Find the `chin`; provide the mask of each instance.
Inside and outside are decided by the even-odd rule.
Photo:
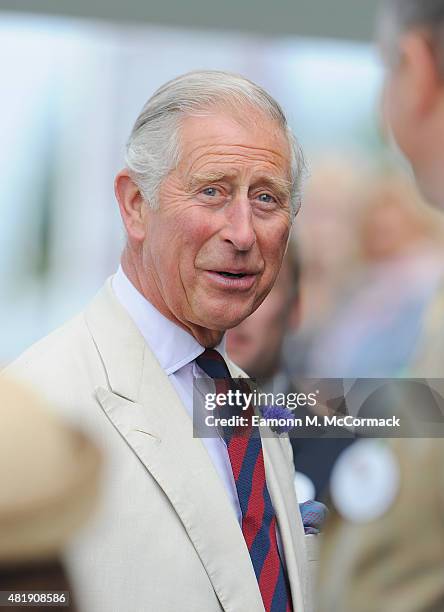
[[[209,329],[217,330],[223,332],[228,330],[234,328],[242,322],[248,315],[246,315],[239,318],[226,317],[220,316],[222,317],[213,317],[209,320],[205,326]]]
[[[253,300],[249,299],[244,301],[239,300],[237,301],[226,299],[208,300],[205,304],[203,301],[197,302],[194,312],[198,315],[199,321],[199,325],[206,328],[221,331],[225,331],[236,326],[249,316],[253,309]]]
[[[245,308],[234,311],[230,309],[225,304],[225,307],[218,310],[213,310],[207,315],[209,316],[201,317],[201,326],[220,331],[225,331],[235,327],[250,315],[252,309],[247,309]]]

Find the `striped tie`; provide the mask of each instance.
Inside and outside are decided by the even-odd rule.
[[[266,612],[292,612],[291,599],[284,568],[279,555],[276,536],[276,517],[266,483],[262,445],[257,431],[251,425],[234,434],[226,429],[224,434],[242,513],[242,531],[248,548]],[[235,382],[231,377],[225,359],[215,349],[207,349],[195,360],[200,368],[215,381],[216,393],[225,393],[230,389],[237,389]]]

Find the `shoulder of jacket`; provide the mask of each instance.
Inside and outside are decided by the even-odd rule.
[[[88,333],[87,327],[82,312],[71,319],[33,344],[29,347],[15,359],[1,370],[0,375],[13,376],[32,365],[48,358],[53,354],[62,361],[64,357],[71,353],[67,347],[71,345],[73,349],[75,344],[82,340],[83,336],[83,332]]]

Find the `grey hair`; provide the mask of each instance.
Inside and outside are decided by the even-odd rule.
[[[444,76],[444,0],[383,0],[380,23],[380,33],[383,49],[388,57],[389,61],[395,61],[399,59],[397,51],[397,40],[400,34],[415,28],[422,28],[429,34],[430,40],[436,52],[437,61],[441,72]]]
[[[203,115],[215,107],[230,107],[233,113],[239,112],[239,107],[252,106],[267,116],[279,126],[288,139],[291,151],[291,209],[293,218],[300,208],[302,186],[306,168],[302,150],[291,130],[281,107],[264,89],[240,75],[219,71],[208,70],[191,72],[178,77],[168,82],[158,89],[144,106],[135,123],[127,143],[125,162],[131,176],[139,188],[142,195],[147,203],[155,209],[158,205],[158,195],[161,182],[179,164],[181,152],[179,134],[182,120],[188,115]]]

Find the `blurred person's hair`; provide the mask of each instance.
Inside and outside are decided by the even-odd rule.
[[[302,185],[305,169],[305,164],[302,151],[288,124],[282,108],[264,89],[242,76],[226,72],[209,70],[191,72],[171,80],[158,89],[144,106],[135,123],[127,144],[125,162],[144,199],[155,209],[158,205],[158,194],[161,182],[179,163],[181,154],[180,131],[181,123],[186,116],[198,115],[203,116],[213,109],[228,108],[233,115],[240,115],[239,110],[245,106],[255,108],[276,123],[287,137],[291,151],[291,205],[294,216],[300,207]]]
[[[403,33],[413,29],[422,29],[426,32],[430,42],[435,51],[437,62],[443,76],[444,76],[444,0],[383,0],[379,26],[382,47],[389,62],[396,63],[399,59],[397,47],[397,39]]]

